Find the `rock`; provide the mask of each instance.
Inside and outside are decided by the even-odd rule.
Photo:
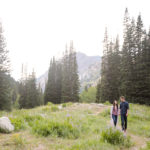
[[[58,108],[60,111],[62,109],[62,105],[59,105]]]
[[[14,129],[14,127],[11,123],[8,117],[1,117],[0,120],[0,131],[8,133],[13,131]]]

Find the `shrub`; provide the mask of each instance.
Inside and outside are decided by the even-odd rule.
[[[54,112],[59,110],[59,108],[58,107],[54,105],[55,106],[51,106],[51,111]]]
[[[38,135],[45,136],[45,137],[50,135],[55,136],[67,138],[75,138],[79,137],[79,132],[77,128],[73,127],[70,123],[66,122],[61,123],[47,120],[45,119],[44,119],[41,121],[36,120],[34,123],[33,128],[32,126],[32,131]]]
[[[22,118],[10,118],[11,123],[14,125],[15,129],[15,131],[18,131],[22,129],[25,129],[26,126],[25,125],[24,119]]]
[[[23,116],[24,120],[27,122],[29,126],[33,126],[34,121],[37,120],[42,120],[43,117],[39,115],[29,115],[27,114]]]
[[[148,142],[147,143],[147,147],[145,148],[150,149],[150,141]]]
[[[103,104],[107,105],[111,105],[112,104],[108,101],[107,101]]]
[[[67,106],[66,103],[63,103],[62,106],[63,108]]]
[[[105,142],[115,145],[122,145],[128,147],[132,146],[131,145],[130,137],[124,137],[123,133],[120,131],[116,129],[109,128],[109,129],[104,130],[106,131],[102,131],[101,135],[101,139],[104,143]]]
[[[35,120],[39,120],[42,119],[42,116],[38,115],[27,115],[29,114],[23,116],[23,117],[25,121],[30,122]]]
[[[52,102],[48,102],[47,104],[48,106],[52,106],[54,104]]]
[[[67,102],[69,103],[64,103],[63,102],[62,107],[67,107],[73,105],[73,103],[71,102]]]

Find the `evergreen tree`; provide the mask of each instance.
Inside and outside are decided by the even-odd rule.
[[[44,96],[44,103],[46,104],[48,102],[56,103],[57,96],[56,85],[56,62],[54,56],[52,60],[51,59],[48,75],[48,80],[47,82],[45,91]]]
[[[112,103],[113,101],[118,99],[120,94],[119,90],[120,84],[120,64],[121,58],[119,48],[119,38],[118,35],[114,43],[111,42],[110,44],[110,48],[109,52],[110,50],[108,57],[108,75],[107,79],[109,84],[108,89],[109,89],[109,93],[108,94],[109,98],[108,100]]]
[[[19,95],[20,95],[18,103],[19,103],[19,108],[23,109],[21,108],[27,108],[27,89],[26,82],[28,81],[21,81],[19,85]]]
[[[43,93],[40,83],[38,87],[38,91],[39,97],[38,95],[39,99],[39,105],[44,105]]]
[[[62,60],[62,102],[70,102],[68,101],[76,102],[74,101],[78,102],[79,100],[79,82],[78,69],[76,57],[76,52],[74,50],[73,46],[73,42],[70,43],[70,49],[68,53],[67,46],[66,47],[65,55],[64,56]]]
[[[0,109],[3,110],[10,110],[11,108],[11,101],[10,92],[9,81],[8,77],[9,71],[9,67],[8,52],[6,49],[6,45],[5,40],[3,36],[3,30],[1,22],[0,24]]]
[[[135,34],[134,33],[134,21],[131,21],[129,17],[128,11],[127,8],[125,12],[124,25],[124,38],[122,50],[121,68],[121,85],[120,87],[121,95],[123,95],[128,99],[132,100],[133,85],[132,82],[132,73],[134,72],[133,67],[133,54],[135,49],[134,38]]]
[[[72,60],[73,58],[73,64],[72,69],[73,67],[72,71],[73,69],[72,74],[72,101],[75,102],[79,102],[79,88],[80,84],[79,81],[78,68],[76,56],[76,52],[74,50],[72,56],[73,54],[72,58],[73,56]],[[71,46],[73,49],[73,42]]]
[[[38,90],[36,85],[36,81],[35,74],[33,71],[32,75],[29,76],[26,84],[27,88],[27,108],[32,108],[36,106],[39,106],[40,104],[40,102]]]
[[[107,29],[106,27],[105,31],[104,38],[103,44],[104,42],[103,46],[104,44],[103,49],[103,54],[101,66],[101,97],[100,95],[101,102],[107,101],[108,99],[108,97],[107,97],[109,90],[108,92],[108,88],[109,84],[107,79],[108,63],[108,59],[109,43]]]
[[[32,108],[40,105],[40,101],[41,101],[39,96],[39,92],[37,87],[36,85],[36,81],[35,74],[33,71],[32,75],[29,75],[29,76],[26,80],[22,81],[21,82],[19,86],[19,95],[20,93],[19,104],[20,108]]]
[[[56,64],[56,74],[55,75],[56,81],[55,85],[56,83],[56,96],[55,103],[58,103],[56,104],[61,103],[61,98],[62,92],[61,94],[62,90],[62,66],[61,62],[58,61]]]
[[[61,96],[62,102],[67,102],[71,101],[71,91],[70,87],[71,87],[70,83],[70,79],[71,75],[70,77],[69,64],[69,56],[67,48],[67,47],[66,45],[66,50],[64,55],[62,59],[62,98]]]

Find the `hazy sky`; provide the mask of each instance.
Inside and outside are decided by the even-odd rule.
[[[53,55],[60,55],[65,49],[65,44],[70,42],[70,40],[73,40],[76,51],[80,51],[85,53],[89,55],[102,55],[102,43],[104,32],[105,26],[107,26],[109,33],[113,36],[122,33],[122,25],[125,8],[128,7],[131,16],[137,16],[141,12],[144,23],[147,28],[150,24],[150,10],[149,5],[150,5],[148,0],[0,0],[0,17],[3,24],[4,32],[11,62],[12,76],[19,80],[21,73],[21,64],[24,63],[28,64],[28,70],[30,71],[34,66],[36,73],[37,77],[42,74],[47,70],[49,65],[50,59]]]

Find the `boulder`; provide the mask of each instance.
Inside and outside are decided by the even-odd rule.
[[[62,105],[59,105],[58,108],[60,111],[62,109]]]
[[[13,131],[14,129],[14,127],[11,123],[8,117],[1,117],[0,120],[0,131],[3,132],[8,133]]]

